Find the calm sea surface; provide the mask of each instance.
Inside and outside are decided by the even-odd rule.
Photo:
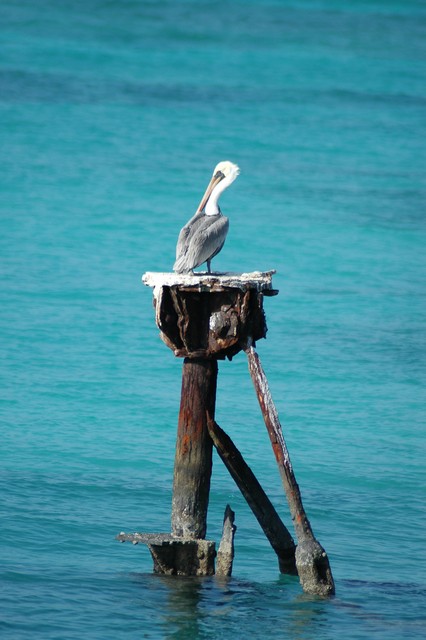
[[[6,640],[276,638],[304,640],[424,638],[426,633],[425,380],[426,6],[423,0],[247,0],[221,1],[3,0],[0,9],[0,101],[1,391],[0,498],[1,502],[0,633]],[[226,502],[236,511],[236,555],[232,580],[154,577],[148,549],[115,542],[118,531],[168,531],[181,364],[159,339],[153,316],[152,292],[139,281],[145,271],[171,271],[178,231],[195,210],[215,163],[226,158],[240,164],[242,174],[220,201],[231,221],[226,247],[212,264],[220,271],[278,270],[273,282],[281,294],[265,301],[269,333],[258,347],[282,421],[294,468],[314,533],[328,553],[336,582],[336,597],[327,601],[304,595],[297,579],[279,575],[276,559],[253,515],[217,457],[214,462],[208,536],[218,541]],[[291,523],[275,462],[252,388],[243,353],[220,365],[217,420],[236,442],[289,527]]]

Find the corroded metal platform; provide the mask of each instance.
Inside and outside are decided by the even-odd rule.
[[[154,302],[156,322],[162,339],[177,357],[230,359],[245,347],[249,339],[254,342],[266,336],[267,329],[263,306],[263,296],[274,296],[279,292],[272,287],[272,276],[275,270],[265,272],[237,273],[209,273],[186,274],[148,272],[142,277],[143,282],[154,289]]]
[[[166,286],[170,287],[175,286],[201,291],[216,291],[225,288],[238,288],[244,291],[250,289],[254,289],[262,292],[266,295],[274,295],[278,292],[272,288],[272,276],[276,273],[275,269],[263,272],[257,271],[245,273],[234,273],[230,272],[218,273],[210,273],[204,272],[189,274],[179,274],[172,272],[146,272],[142,277],[142,282],[146,285],[154,288]]]

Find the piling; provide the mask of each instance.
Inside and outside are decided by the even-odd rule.
[[[207,517],[212,467],[212,451],[214,447],[252,510],[277,556],[280,571],[291,575],[298,573],[304,592],[325,596],[334,593],[334,584],[327,555],[315,538],[305,512],[276,410],[259,357],[255,350],[256,342],[266,336],[267,328],[263,305],[264,297],[278,294],[272,285],[273,271],[239,274],[202,274],[146,273],[142,281],[152,288],[156,323],[163,341],[177,357],[183,358],[181,397],[176,441],[170,533],[119,533],[117,540],[146,544],[151,552],[156,573],[179,575],[231,575],[234,555],[235,515],[228,504],[225,510],[222,538],[215,567],[215,541],[207,540]],[[231,359],[243,349],[247,354],[250,372],[282,479],[297,539],[297,545],[237,447],[215,421],[218,360]]]
[[[212,441],[208,433],[207,422],[214,419],[218,365],[216,359],[196,358],[185,358],[182,373],[182,381],[181,400],[178,424],[174,472],[171,529],[173,535],[195,539],[205,538],[207,526],[207,516],[212,466]]]

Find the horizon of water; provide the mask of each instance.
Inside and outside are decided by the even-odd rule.
[[[65,3],[5,0],[0,8],[1,39],[0,82],[2,177],[0,182],[1,312],[0,502],[2,539],[0,632],[9,640],[32,638],[54,639],[274,637],[300,640],[424,638],[426,620],[425,487],[425,204],[426,8],[421,0],[287,0],[236,0],[232,3],[81,0]],[[280,416],[295,473],[314,533],[327,552],[336,583],[336,597],[325,600],[303,594],[297,578],[280,575],[274,553],[231,478],[215,455],[208,520],[208,538],[219,540],[226,503],[236,512],[236,556],[231,580],[155,577],[147,548],[115,542],[118,531],[169,531],[174,450],[182,363],[159,339],[152,307],[152,291],[140,282],[144,271],[171,271],[178,232],[195,210],[216,163],[225,158],[238,163],[242,173],[221,199],[222,211],[231,219],[228,239],[212,266],[219,271],[277,270],[272,282],[280,295],[264,300],[269,334],[257,345]],[[242,353],[232,360],[219,363],[216,421],[231,435],[289,528],[291,523],[280,479]]]

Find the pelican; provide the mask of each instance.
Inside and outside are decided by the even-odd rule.
[[[236,179],[240,171],[238,166],[229,161],[221,161],[215,168],[209,184],[195,214],[180,231],[176,248],[176,260],[173,268],[176,273],[190,273],[195,268],[206,262],[208,274],[212,272],[210,268],[212,258],[218,254],[223,247],[229,227],[229,219],[222,215],[218,202],[221,193]]]

